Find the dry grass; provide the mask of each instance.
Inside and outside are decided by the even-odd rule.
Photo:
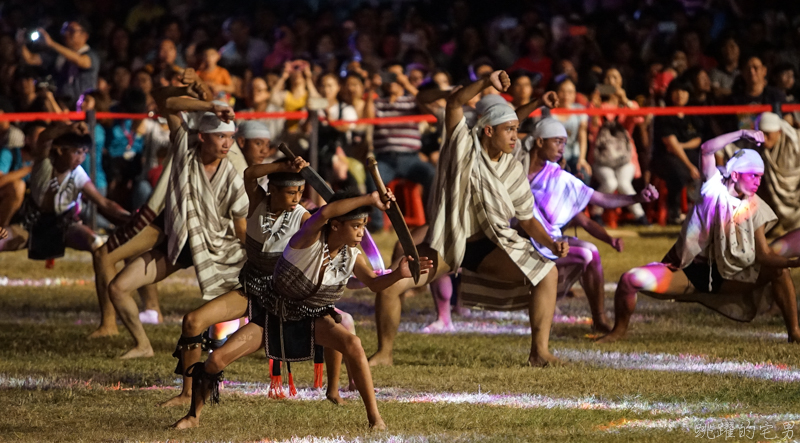
[[[206,409],[201,429],[178,433],[166,427],[184,414],[186,409],[159,409],[155,405],[176,391],[141,389],[152,386],[176,386],[171,354],[180,330],[179,317],[201,303],[197,287],[167,282],[159,287],[166,324],[146,327],[157,355],[150,359],[123,362],[115,358],[132,344],[126,332],[115,338],[87,341],[83,338],[96,326],[96,300],[91,284],[62,287],[0,287],[0,382],[3,408],[0,417],[0,441],[241,441],[313,436],[385,441],[394,435],[417,441],[695,441],[694,433],[679,429],[671,432],[661,429],[609,432],[603,427],[626,420],[679,419],[682,413],[631,409],[532,408],[428,402],[379,401],[379,407],[391,431],[370,434],[361,402],[355,398],[338,408],[324,401],[277,401],[231,389],[223,390],[222,405]],[[759,367],[748,376],[696,372],[674,372],[649,369],[614,369],[601,362],[569,362],[562,366],[536,370],[523,367],[530,339],[523,335],[458,334],[429,336],[402,332],[398,337],[394,367],[373,369],[374,384],[381,392],[535,394],[560,399],[591,399],[597,405],[627,401],[722,405],[719,410],[691,411],[694,416],[717,417],[746,412],[762,414],[799,413],[796,383],[757,378]],[[597,345],[587,338],[588,326],[558,323],[553,328],[551,347],[557,351],[610,351],[639,356],[648,353],[704,355],[707,362],[773,362],[788,370],[800,367],[799,349],[767,334],[783,332],[781,318],[759,318],[751,324],[733,323],[699,306],[654,301],[641,297],[637,313],[644,317],[634,324],[630,340],[611,345]],[[645,237],[626,236],[626,252],[621,255],[600,244],[608,281],[615,281],[623,271],[635,265],[660,259],[674,240],[662,230],[644,230]],[[12,278],[91,277],[91,266],[86,255],[72,252],[52,270],[46,270],[41,262],[27,262],[23,253],[0,254],[0,275]],[[367,354],[376,349],[372,298],[366,293],[350,293],[339,305],[353,314]],[[264,355],[257,352],[226,369],[226,379],[241,382],[268,382]],[[426,293],[406,300],[403,321],[425,323],[434,317],[433,305]],[[563,314],[588,316],[585,299],[578,297],[560,303]],[[294,370],[299,387],[308,386],[312,379],[311,364],[296,364]],[[523,319],[482,319],[492,324],[525,325]],[[377,239],[385,251],[393,240],[387,233]],[[190,270],[179,276],[192,277]]]

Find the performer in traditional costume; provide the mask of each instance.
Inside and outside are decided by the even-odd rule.
[[[63,256],[66,246],[79,250],[91,252],[94,271],[102,278],[103,270],[100,264],[98,250],[102,244],[100,237],[88,227],[82,224],[78,216],[81,209],[82,196],[95,203],[100,211],[112,220],[124,223],[130,218],[130,214],[118,205],[100,194],[81,165],[92,144],[92,139],[84,122],[68,124],[56,123],[51,125],[40,134],[33,153],[34,161],[30,182],[31,193],[21,209],[24,219],[23,223],[30,234],[28,241],[28,255],[30,259],[45,260]]]
[[[371,205],[385,211],[395,198],[389,193],[390,202],[384,205],[377,191],[368,195],[351,197],[346,194],[340,193],[313,215],[290,240],[272,275],[266,275],[254,266],[246,265],[240,276],[243,294],[248,297],[250,323],[239,330],[220,348],[211,354],[206,362],[193,365],[187,373],[194,378],[192,404],[188,414],[174,425],[179,429],[198,426],[200,414],[210,394],[212,402],[218,401],[218,385],[222,378],[222,370],[231,363],[264,347],[268,358],[283,361],[299,361],[313,358],[316,344],[343,353],[365,405],[370,426],[379,429],[386,428],[377,408],[371,376],[365,354],[358,338],[337,323],[333,304],[341,297],[352,274],[373,291],[383,290],[401,279],[411,277],[407,258],[390,274],[378,276],[370,269],[357,247],[363,235]],[[424,274],[432,267],[432,262],[424,257],[420,257],[420,268]]]
[[[697,302],[734,320],[752,321],[771,286],[772,297],[783,315],[790,343],[800,339],[794,286],[788,268],[800,267],[797,232],[789,233],[776,242],[777,252],[767,243],[765,232],[778,221],[775,212],[756,194],[764,173],[764,163],[758,152],[746,148],[736,152],[721,171],[715,165],[715,152],[742,138],[761,144],[766,140],[761,131],[741,130],[719,136],[704,143],[701,147],[701,170],[704,178],[700,199],[683,225],[679,239],[661,263],[654,263],[628,271],[621,276],[615,296],[615,325],[611,333],[600,339],[601,342],[612,342],[625,336],[636,304],[638,291],[659,299]],[[787,240],[796,246],[781,247]]]
[[[547,247],[558,257],[566,256],[569,247],[566,242],[555,242],[533,215],[534,202],[522,166],[511,154],[517,142],[518,117],[508,104],[498,103],[488,107],[473,129],[467,127],[462,106],[485,88],[492,86],[503,92],[511,85],[508,76],[504,71],[495,71],[490,77],[478,81],[456,91],[448,98],[445,116],[446,139],[441,151],[436,178],[429,209],[431,222],[426,241],[418,247],[420,254],[435,258],[435,271],[415,285],[412,279],[404,279],[376,296],[376,321],[378,329],[378,351],[369,359],[372,365],[391,364],[393,343],[399,325],[401,310],[400,295],[407,289],[433,281],[445,274],[463,269],[460,296],[464,305],[497,310],[529,309],[532,330],[532,344],[528,362],[537,367],[556,360],[548,350],[549,337],[556,299],[557,273],[553,262],[539,253],[528,239],[521,237],[511,226],[511,219],[516,218],[526,234]],[[485,280],[491,282],[491,288],[483,284]]]
[[[160,97],[159,107],[161,114],[167,116],[171,132],[171,147],[172,165],[169,172],[164,211],[151,224],[166,236],[156,248],[141,255],[129,263],[109,284],[110,298],[126,327],[134,337],[137,345],[121,358],[151,357],[154,352],[138,317],[138,308],[130,295],[131,291],[162,280],[180,269],[195,266],[203,299],[210,300],[230,291],[238,285],[238,274],[245,261],[246,218],[248,206],[242,177],[227,158],[234,137],[233,111],[229,106],[185,97]],[[188,125],[178,112],[205,112],[199,121],[197,143],[190,143]]]
[[[596,238],[609,244],[619,252],[624,247],[621,239],[611,237],[604,228],[582,213],[589,203],[605,208],[616,208],[654,201],[658,198],[658,191],[650,184],[637,195],[622,195],[597,192],[573,175],[562,169],[558,163],[562,156],[568,136],[565,127],[556,119],[547,116],[538,122],[532,134],[519,145],[515,155],[522,163],[527,174],[534,200],[534,216],[555,240],[563,237],[562,229],[573,220]],[[604,311],[604,273],[598,249],[592,243],[573,237],[567,237],[570,247],[567,257],[557,258],[550,250],[533,240],[534,245],[541,254],[555,261],[559,276],[558,287],[558,296],[563,297],[579,278],[588,299],[593,320],[593,329],[605,333],[611,330]]]
[[[245,247],[247,254],[247,266],[252,266],[266,275],[272,275],[276,263],[291,238],[311,215],[299,204],[306,182],[297,172],[308,164],[298,156],[294,162],[276,162],[251,166],[244,173],[245,189],[249,202]],[[184,316],[181,335],[174,356],[180,358],[175,373],[185,376],[182,393],[162,404],[166,406],[189,403],[191,399],[191,378],[185,375],[186,369],[200,360],[202,349],[209,344],[210,337],[202,335],[213,324],[235,320],[247,316],[247,300],[239,290],[235,289],[210,301]],[[267,129],[246,124],[248,132],[242,136],[259,136],[258,131]],[[258,184],[262,177],[268,177],[268,193]]]
[[[148,201],[137,211],[129,222],[118,227],[109,237],[105,244],[97,250],[99,265],[105,272],[96,275],[97,294],[101,309],[101,323],[97,330],[91,334],[90,338],[114,335],[118,333],[115,309],[108,296],[108,285],[117,273],[116,264],[126,262],[154,248],[163,238],[162,231],[151,224],[161,214],[164,208],[172,163],[172,152],[169,152],[163,164],[162,173]],[[213,95],[207,85],[199,81],[194,70],[189,68],[182,73],[180,80],[188,86],[160,88],[152,93],[160,103],[170,97],[188,96],[208,101]],[[161,319],[156,284],[142,286],[138,291],[144,305],[144,311],[140,314],[140,318],[149,317],[149,321],[159,323]],[[256,161],[265,156],[249,146],[233,144],[226,158],[242,175],[252,157]],[[204,112],[199,112],[187,113],[182,116],[190,131],[190,144],[196,144],[197,126]],[[274,149],[265,155],[274,154],[278,149]],[[253,153],[241,152],[249,149]]]

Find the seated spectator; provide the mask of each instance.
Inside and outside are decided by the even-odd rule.
[[[507,72],[513,72],[519,70],[523,70],[541,75],[539,85],[545,85],[549,84],[552,74],[552,61],[546,54],[546,49],[547,41],[544,34],[536,28],[528,34],[523,42],[520,52],[524,55],[517,59]]]
[[[427,196],[433,181],[436,167],[420,159],[419,155],[422,145],[420,132],[418,123],[375,125],[373,139],[374,152],[381,176],[386,184],[398,177],[423,185],[423,201],[427,201]],[[383,81],[382,87],[386,96],[375,100],[371,91],[367,91],[367,97],[365,117],[370,118],[394,117],[419,114],[416,102],[417,90],[403,73],[402,66],[396,63],[390,63],[385,66],[386,70],[382,73]],[[367,227],[374,231],[383,229],[383,215],[374,211]],[[374,182],[367,179],[368,190],[372,193],[376,188]]]
[[[682,49],[687,59],[687,64],[689,68],[698,67],[704,70],[708,71],[715,68],[717,66],[717,62],[712,57],[706,56],[703,52],[702,43],[698,31],[691,29],[684,32],[681,38]]]
[[[19,49],[25,64],[33,66],[42,66],[46,71],[54,74],[59,97],[64,99],[70,108],[74,108],[76,101],[85,90],[97,87],[100,59],[87,43],[90,35],[90,27],[86,20],[79,18],[64,23],[61,31],[64,42],[64,46],[53,40],[44,29],[39,28],[40,39],[45,47],[59,54],[49,65],[45,66],[45,60],[41,54],[31,52],[26,45],[26,40],[20,40]]]
[[[717,67],[710,71],[710,76],[713,94],[718,100],[731,95],[735,80],[740,75],[739,66],[740,49],[735,39],[731,36],[726,38],[722,42]]]
[[[111,199],[119,203],[124,207],[132,207],[130,200],[130,193],[135,179],[142,171],[142,156],[146,126],[145,119],[116,119],[107,134],[108,160],[108,171],[111,178],[109,185],[108,194]],[[146,97],[143,91],[139,88],[132,87],[125,91],[123,98],[119,105],[119,111],[126,113],[147,113]]]
[[[198,48],[200,64],[196,74],[211,88],[217,98],[226,101],[229,96],[235,92],[235,88],[228,70],[218,65],[220,58],[219,52],[213,45],[209,44]]]
[[[689,83],[691,88],[688,106],[712,106],[716,104],[716,100],[712,92],[711,82],[708,74],[702,68],[696,67],[688,69],[684,74],[683,81]],[[702,126],[699,134],[703,140],[708,140],[718,135],[721,131],[717,122],[711,115],[695,115],[696,119],[700,120]]]
[[[310,64],[304,60],[296,60],[290,63],[285,63],[282,75],[271,91],[270,102],[284,111],[289,112],[301,111],[306,109],[308,98],[320,96],[315,86],[314,86]],[[299,136],[301,131],[300,120],[295,119],[286,121],[284,132],[295,139]],[[287,79],[289,83],[287,90],[286,85]]]
[[[561,122],[567,131],[567,139],[563,155],[564,168],[588,185],[591,179],[592,170],[587,160],[588,144],[588,116],[584,114],[578,114],[562,115],[558,114],[554,117]],[[573,81],[567,77],[557,84],[556,89],[558,97],[558,108],[569,109],[584,109],[583,105],[576,103],[576,90]]]
[[[531,102],[533,94],[534,88],[540,77],[539,75],[520,70],[510,73],[511,85],[509,89],[510,100],[512,107],[517,108]]]
[[[132,77],[131,86],[139,88],[145,93],[147,100],[147,107],[148,111],[155,111],[157,107],[156,103],[152,95],[153,85],[153,81],[151,76],[146,69],[137,70]]]
[[[271,102],[271,95],[266,81],[260,77],[253,77],[246,89],[245,108],[240,110],[243,112],[282,112],[283,108],[276,105]],[[281,140],[282,135],[285,122],[284,118],[271,118],[269,119],[257,119],[261,122],[266,125],[272,137],[271,141],[277,145]],[[241,122],[236,123],[241,124]]]
[[[769,112],[760,114],[757,128],[764,133],[765,142],[756,149],[761,153],[765,166],[764,174],[761,185],[758,190],[758,194],[776,213],[778,217],[778,225],[770,235],[775,236],[800,228],[800,132],[776,114]]]
[[[782,91],[767,84],[767,68],[759,57],[751,56],[743,63],[741,77],[743,81],[741,89],[733,92],[728,98],[727,104],[734,105],[773,105],[785,103],[786,97]],[[759,114],[741,113],[729,117],[723,130],[731,132],[740,129],[754,129],[756,118]]]
[[[6,120],[0,120],[0,227],[7,227],[23,203],[28,179],[32,168],[33,159],[28,141],[35,143],[36,138],[42,129],[37,129],[45,125],[41,122],[32,122],[26,126],[26,134]]]
[[[636,194],[632,184],[633,179],[642,176],[635,145],[633,141],[633,131],[636,125],[644,124],[644,117],[638,116],[633,118],[622,115],[608,114],[609,115],[592,118],[590,128],[593,146],[593,158],[592,171],[599,184],[599,191],[605,193]],[[609,68],[604,75],[603,86],[609,90],[600,94],[602,101],[600,108],[612,110],[619,108],[638,109],[638,103],[628,99],[623,86],[621,74],[615,68]],[[637,224],[648,225],[642,205],[637,203],[629,207]],[[592,211],[592,218],[597,222],[602,224],[603,208],[595,206]]]
[[[261,39],[255,38],[250,35],[250,26],[248,20],[243,17],[237,17],[226,20],[223,26],[223,30],[228,41],[220,50],[220,64],[229,69],[237,69],[245,68],[250,69],[255,76],[261,76],[264,72],[263,62],[269,53],[268,45]]]
[[[676,115],[656,116],[654,123],[654,147],[653,160],[651,164],[653,172],[667,183],[668,219],[669,224],[678,224],[682,223],[681,212],[681,198],[683,187],[692,182],[697,190],[700,183],[701,176],[698,168],[700,156],[699,148],[702,141],[703,122],[698,117],[681,114]],[[676,79],[671,82],[667,94],[667,106],[686,106],[691,94],[692,86],[684,80]]]
[[[786,98],[786,103],[798,103],[797,89],[795,87],[795,71],[793,66],[787,62],[776,66],[772,71],[772,78],[771,85],[785,94]],[[786,114],[787,121],[795,127],[800,127],[800,112],[794,111]]]
[[[130,70],[127,65],[118,65],[113,68],[111,78],[111,96],[113,100],[117,101],[121,100],[123,92],[131,86],[131,82],[132,76]]]
[[[169,82],[164,80],[168,73],[178,73],[184,70],[176,64],[177,54],[177,49],[175,43],[171,40],[167,38],[162,38],[159,44],[157,56],[155,60],[144,67],[145,71],[150,74],[154,82],[163,86],[169,86]]]

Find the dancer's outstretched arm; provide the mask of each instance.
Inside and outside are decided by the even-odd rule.
[[[800,267],[800,257],[785,257],[778,254],[771,249],[765,235],[765,229],[763,225],[756,229],[755,235],[756,249],[755,247],[756,257],[756,262],[770,267],[779,268],[793,268]]]
[[[616,238],[611,236],[602,225],[592,220],[583,213],[579,213],[575,217],[572,222],[573,223],[581,227],[598,240],[602,241],[610,245],[620,253],[624,247],[624,244],[622,238]]]
[[[604,193],[597,191],[593,193],[589,203],[607,209],[611,209],[629,206],[638,203],[648,203],[657,200],[659,196],[658,192],[653,185],[648,184],[642,191],[635,195],[625,195]]]
[[[562,258],[566,256],[569,250],[569,244],[565,241],[556,241],[550,237],[550,236],[538,220],[533,217],[527,220],[519,220],[519,225],[529,237],[533,239],[538,243],[550,249],[557,257]]]
[[[369,288],[373,292],[377,293],[386,289],[395,283],[405,278],[412,278],[413,276],[409,270],[408,261],[414,259],[409,256],[402,258],[396,269],[392,272],[381,276],[377,276],[367,263],[363,255],[359,255],[356,260],[356,264],[353,271],[357,279]],[[433,261],[425,257],[420,257],[420,266],[421,274],[427,274],[433,266]]]

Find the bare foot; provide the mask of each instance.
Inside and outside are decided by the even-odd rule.
[[[344,399],[342,399],[338,391],[338,390],[335,392],[326,392],[326,397],[329,401],[338,406],[339,405],[344,405],[345,403]]]
[[[166,401],[159,404],[158,406],[161,407],[182,406],[187,405],[191,403],[191,393],[187,394],[189,395],[184,395],[180,394],[174,397],[173,397]]]
[[[612,328],[608,323],[607,319],[604,318],[596,322],[593,321],[592,328],[592,330],[600,333],[607,334],[611,332]]]
[[[440,319],[437,320],[422,329],[421,332],[427,334],[448,333],[455,332],[455,326],[451,323],[446,323]]]
[[[618,331],[612,330],[610,333],[596,340],[595,342],[601,344],[612,343],[623,338],[626,331]]]
[[[562,363],[561,361],[550,353],[547,352],[543,354],[531,355],[530,354],[528,362],[529,366],[534,367],[540,367],[540,368],[556,364]]]
[[[378,419],[375,423],[370,423],[370,429],[376,431],[382,431],[387,430],[387,426],[383,420],[381,419],[383,418],[378,418]]]
[[[87,336],[87,338],[91,339],[104,337],[108,337],[118,335],[118,329],[115,324],[113,327],[109,327],[101,325],[99,328]]]
[[[183,418],[171,426],[172,428],[177,429],[185,429],[197,427],[199,426],[199,418],[187,415]]]
[[[353,378],[349,379],[349,384],[347,388],[347,391],[353,392],[357,391],[357,387],[355,382]]]
[[[788,342],[791,343],[800,343],[800,330],[796,330],[788,333]]]
[[[379,366],[393,366],[393,358],[391,354],[387,355],[377,352],[371,356],[368,360],[370,367]]]
[[[141,348],[137,347],[132,349],[120,357],[120,359],[145,358],[153,357],[154,353],[152,347],[148,346],[147,348]]]
[[[468,308],[463,307],[459,306],[457,306],[452,309],[452,313],[458,316],[465,317],[470,317],[471,315],[471,310]]]
[[[139,319],[141,323],[146,324],[160,324],[164,321],[160,311],[154,310],[145,310],[139,313]]]

